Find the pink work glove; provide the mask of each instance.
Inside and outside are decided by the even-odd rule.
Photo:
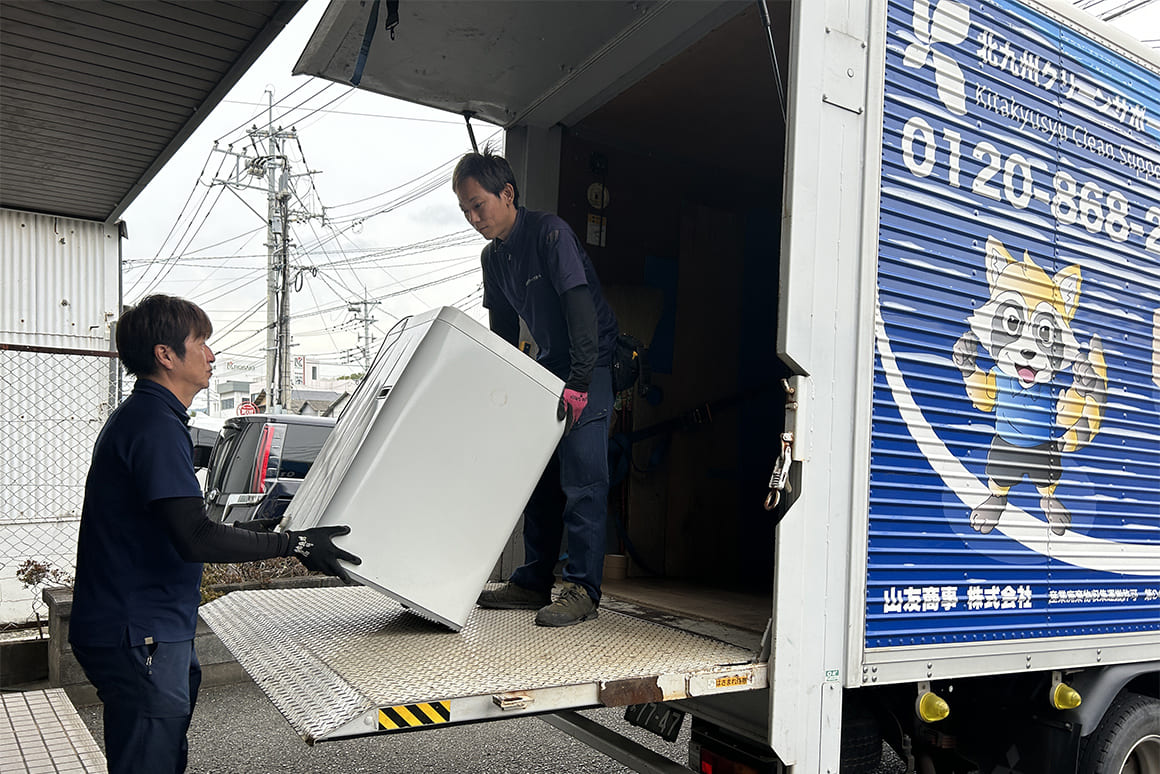
[[[566,433],[570,430],[579,419],[588,401],[588,393],[565,388],[560,399],[557,416],[561,420],[566,420]]]

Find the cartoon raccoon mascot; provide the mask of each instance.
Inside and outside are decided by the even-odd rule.
[[[1018,262],[994,236],[988,238],[985,258],[990,297],[969,319],[970,329],[960,337],[953,347],[953,361],[963,375],[967,395],[977,409],[996,414],[995,431],[987,458],[986,473],[990,495],[970,512],[970,527],[984,534],[992,531],[1006,508],[1008,491],[1026,476],[1040,494],[1040,506],[1053,534],[1064,535],[1072,515],[1054,495],[1061,473],[1061,453],[1070,452],[1090,443],[1099,430],[1106,404],[1107,371],[1100,339],[1094,335],[1083,353],[1070,327],[1080,299],[1081,275],[1079,265],[1070,265],[1050,278],[1027,254]],[[995,365],[985,373],[976,363],[980,345]],[[1064,389],[1059,380],[1069,367],[1072,372],[1071,386]]]

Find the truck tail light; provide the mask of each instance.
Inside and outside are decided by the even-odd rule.
[[[250,491],[254,493],[265,493],[267,472],[274,436],[274,425],[266,425],[263,429],[258,445],[257,454]]]
[[[743,763],[732,761],[715,752],[709,750],[702,747],[700,751],[700,761],[699,770],[700,774],[757,774],[757,770]]]
[[[751,739],[744,739],[717,726],[694,716],[689,746],[688,768],[700,774],[785,774],[786,769],[771,749]]]

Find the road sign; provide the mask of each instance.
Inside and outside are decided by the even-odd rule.
[[[244,402],[239,405],[237,409],[237,415],[253,415],[259,413],[256,405],[251,402]]]

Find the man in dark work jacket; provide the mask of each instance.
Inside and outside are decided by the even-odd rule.
[[[613,402],[610,365],[619,327],[614,314],[605,301],[591,262],[571,228],[556,215],[521,208],[514,175],[505,158],[486,152],[465,154],[458,163],[451,182],[468,223],[492,242],[482,250],[483,304],[489,311],[490,328],[513,345],[518,345],[519,321],[522,317],[538,347],[537,362],[566,381],[560,401],[570,425],[524,511],[525,562],[500,589],[483,591],[478,601],[482,607],[538,609],[536,624],[560,627],[595,618],[600,597],[606,533],[608,482],[607,449],[609,423]],[[563,570],[563,590],[554,602],[550,597],[563,531],[567,532],[568,560]]]
[[[197,393],[208,387],[215,355],[205,343],[213,329],[204,311],[188,300],[155,294],[124,312],[116,328],[117,351],[126,370],[138,378],[132,393],[111,415],[96,440],[87,480],[78,541],[76,575],[69,639],[77,658],[104,705],[104,738],[110,774],[184,772],[187,759],[187,733],[200,683],[201,671],[193,645],[199,605],[202,562],[239,562],[296,555],[307,568],[348,579],[339,559],[359,565],[360,559],[334,546],[332,538],[350,532],[349,527],[320,527],[298,532],[269,533],[260,524],[241,529],[209,521],[205,514],[200,485],[194,475],[187,411]]]

